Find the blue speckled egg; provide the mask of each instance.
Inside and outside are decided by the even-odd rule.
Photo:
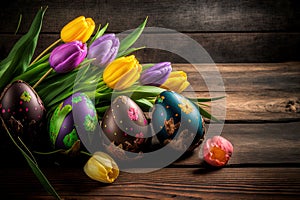
[[[55,149],[69,149],[79,138],[78,132],[85,134],[86,133],[93,133],[96,129],[98,121],[96,110],[94,105],[90,99],[83,93],[76,92],[72,95],[63,101],[55,110],[50,119],[49,125],[50,139],[52,144]]]
[[[153,108],[151,117],[152,121],[153,129],[161,145],[169,144],[173,148],[176,150],[192,151],[198,146],[200,145],[203,140],[205,130],[204,129],[204,122],[202,117],[199,111],[197,106],[191,101],[185,97],[175,92],[171,91],[165,91],[158,95]]]

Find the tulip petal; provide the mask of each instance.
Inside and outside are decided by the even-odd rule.
[[[109,155],[102,152],[95,152],[91,158],[88,161],[84,167],[84,171],[91,179],[105,183],[111,183],[115,181],[119,174],[119,169],[116,163],[115,162]]]
[[[227,164],[233,152],[233,147],[231,143],[227,140],[221,136],[214,136],[214,137],[207,139],[207,140],[203,146],[203,159],[209,164],[216,167],[221,167]]]

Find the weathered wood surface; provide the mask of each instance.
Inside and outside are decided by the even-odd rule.
[[[278,0],[275,2],[272,0],[265,0],[261,1],[257,0],[225,1],[220,0],[212,1],[185,1],[175,0],[171,2],[168,0],[156,0],[152,1],[146,0],[139,1],[135,0],[114,0],[108,1],[100,0],[96,1],[92,0],[76,0],[70,1],[66,0],[52,1],[20,1],[12,0],[1,3],[0,22],[1,32],[14,32],[19,20],[19,14],[23,14],[23,22],[20,31],[22,32],[26,31],[38,9],[42,6],[49,6],[45,16],[45,25],[42,31],[58,33],[61,27],[76,16],[82,15],[93,18],[96,23],[100,24],[110,23],[110,31],[117,32],[121,32],[128,29],[131,29],[139,24],[144,20],[146,16],[149,16],[149,26],[161,27],[173,29],[182,32],[234,32],[239,31],[243,32],[248,31],[300,31],[300,11],[299,2],[295,0]]]
[[[45,16],[36,55],[59,37],[59,32],[63,25],[79,15],[92,17],[97,24],[109,22],[108,32],[119,33],[137,27],[149,15],[147,27],[161,27],[178,31],[193,39],[205,49],[216,64],[223,80],[226,94],[226,104],[217,105],[226,109],[225,123],[221,135],[230,140],[234,146],[234,153],[227,166],[219,170],[207,170],[199,157],[200,146],[191,154],[160,170],[150,173],[130,173],[122,172],[114,184],[106,185],[93,181],[85,175],[82,168],[86,161],[67,160],[71,163],[58,165],[49,160],[41,164],[42,169],[59,194],[65,199],[240,199],[298,199],[300,195],[300,141],[299,137],[300,119],[300,62],[300,56],[300,3],[295,0],[273,0],[211,1],[169,1],[165,0],[159,1],[107,1],[79,0],[37,1],[7,1],[0,4],[0,61],[6,56],[15,42],[26,32],[39,6],[48,6]],[[8,144],[0,146],[1,165],[0,172],[0,183],[1,199],[53,199],[42,187],[32,173],[23,158],[1,131],[0,140]],[[219,96],[219,91],[208,89],[201,75],[189,64],[179,64],[187,61],[178,55],[155,49],[146,49],[135,53],[142,63],[166,61],[171,61],[175,70],[183,70],[187,73],[197,97]],[[170,39],[171,33],[146,33],[142,34],[155,45],[159,44],[158,38],[175,43]],[[198,65],[203,73],[212,73],[211,65],[202,64]],[[14,35],[19,19],[19,14],[22,14],[22,22],[18,33]],[[187,44],[183,40],[175,41],[177,49],[183,47]],[[214,76],[208,76],[208,83],[215,85]],[[206,123],[207,128],[213,128],[213,123]],[[186,91],[184,95],[191,95],[192,91]]]
[[[217,76],[218,71],[224,83],[226,99],[226,104],[222,103],[215,105],[218,107],[226,106],[226,118],[227,122],[240,122],[288,121],[292,121],[299,120],[300,80],[300,63],[294,62],[287,63],[259,63],[255,64],[251,63],[204,65],[173,64],[174,70],[182,70],[186,72],[194,91],[186,92],[185,95],[195,95],[199,97],[209,97],[209,92],[215,97],[223,94],[216,90],[208,91],[207,82],[210,88],[218,88],[219,82],[214,81]],[[205,74],[205,80],[201,75]]]
[[[224,168],[218,171],[210,171],[200,167],[198,168],[166,168],[150,173],[137,174],[121,173],[119,177],[114,184],[110,185],[101,184],[88,178],[80,168],[56,169],[43,169],[54,186],[64,199],[149,199],[247,199],[296,199],[300,196],[300,169],[296,167],[287,168],[283,167],[239,168]],[[54,199],[45,193],[35,178],[29,170],[25,169],[1,169],[0,174],[1,178],[0,185],[2,192],[1,196],[7,199]]]
[[[258,166],[262,165],[273,166],[285,166],[292,165],[298,166],[300,162],[300,149],[299,151],[300,142],[298,134],[299,132],[300,122],[288,123],[271,123],[229,124],[225,124],[222,131],[222,135],[233,143],[235,152],[230,160],[229,165],[234,166]],[[191,156],[177,161],[172,165],[179,166],[195,166],[200,165],[199,152],[202,147],[198,147]]]
[[[229,63],[242,62],[272,62],[295,61],[299,61],[300,43],[300,33],[186,33],[186,36],[193,40],[203,47],[210,56],[214,62],[218,63],[225,62]],[[182,63],[187,61],[179,55],[162,50],[146,48],[138,51],[135,54],[142,63],[149,62],[151,63],[156,62],[169,61],[175,63]],[[0,58],[5,58],[17,40],[22,35],[4,34],[0,34]],[[35,54],[37,55],[59,38],[59,33],[55,34],[40,34],[39,42]],[[153,38],[151,42],[154,46],[158,45],[162,41],[170,44],[174,44],[174,41],[169,39],[171,35],[167,34],[157,34],[153,33],[147,38]],[[169,49],[169,51],[183,47],[186,45],[178,40],[175,46]],[[141,42],[139,47],[146,45]]]
[[[66,199],[138,199],[142,198],[157,199],[166,198],[173,199],[254,199],[297,199],[300,194],[300,150],[299,129],[300,125],[299,116],[299,86],[297,77],[299,77],[299,63],[246,63],[242,64],[217,64],[225,84],[225,89],[229,91],[226,98],[227,102],[226,106],[227,112],[226,120],[221,135],[230,140],[234,146],[234,153],[226,167],[220,170],[213,171],[205,169],[199,157],[200,146],[191,154],[180,159],[160,170],[150,173],[130,173],[122,172],[116,182],[111,185],[104,185],[91,180],[84,173],[82,169],[85,162],[77,163],[72,162],[58,166],[53,163],[49,165],[41,164],[43,170],[50,181],[61,196]],[[39,184],[37,180],[27,166],[24,159],[16,151],[13,155],[13,160],[8,164],[7,157],[8,151],[2,150],[3,163],[0,172],[0,186],[3,197],[19,199],[52,199]],[[197,86],[197,96],[208,96],[206,85],[198,84],[195,73],[195,69],[190,65],[184,64],[174,64],[174,70],[185,70],[191,78],[191,84]],[[295,111],[290,111],[285,105],[294,98]],[[210,69],[210,65],[200,65],[207,73]],[[213,128],[213,124],[207,123],[207,128]],[[192,92],[186,92],[187,96]]]
[[[136,27],[148,16],[147,27],[160,27],[183,33],[190,37],[203,46],[215,62],[270,62],[299,61],[300,43],[300,6],[298,1],[291,0],[287,1],[281,0],[275,2],[271,0],[257,1],[223,1],[219,0],[211,2],[197,1],[155,1],[95,1],[91,0],[83,1],[78,0],[70,2],[71,1],[11,1],[3,3],[0,9],[0,59],[4,58],[8,53],[16,40],[27,31],[38,9],[42,6],[48,6],[44,19],[41,36],[41,41],[36,52],[40,52],[59,37],[59,33],[62,27],[71,20],[80,15],[91,17],[99,24],[109,23],[108,32],[119,33]],[[187,61],[179,56],[156,49],[146,49],[137,53],[138,58],[143,62],[156,62],[168,60],[175,63]],[[156,34],[151,37],[167,40],[170,35],[166,34],[162,35]],[[18,34],[14,36],[18,23],[20,14],[22,14],[22,20]]]

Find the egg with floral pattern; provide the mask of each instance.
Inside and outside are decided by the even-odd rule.
[[[1,115],[6,125],[12,134],[15,138],[20,137],[26,145],[34,149],[43,146],[43,142],[46,137],[44,128],[46,124],[45,119],[45,115],[46,111],[42,101],[38,95],[35,91],[30,85],[25,82],[21,80],[17,80],[8,85],[4,90],[1,95],[0,100],[0,107]]]
[[[204,121],[195,103],[194,103],[185,97],[173,91],[164,91],[158,95],[153,108],[151,116],[153,128],[157,138],[162,146],[167,145],[167,144],[171,147],[176,150],[185,151],[191,151],[201,144],[204,136]]]
[[[56,108],[51,117],[49,123],[49,128],[50,140],[52,145],[54,149],[67,149],[71,148],[76,141],[80,139],[79,134],[93,134],[97,131],[96,128],[98,124],[98,119],[95,107],[93,103],[88,96],[83,93],[77,92],[70,96],[66,99]]]
[[[148,136],[148,122],[143,112],[139,106],[131,99],[126,96],[123,95],[116,97],[104,114],[102,121],[101,126],[103,133],[109,144],[108,149],[113,150],[119,149],[123,152],[119,152],[125,156],[125,152],[133,152],[135,153],[142,152],[146,145],[146,139]],[[115,152],[111,152],[114,154]]]

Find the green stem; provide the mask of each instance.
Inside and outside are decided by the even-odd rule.
[[[33,89],[37,87],[42,81],[43,80],[51,73],[53,69],[51,67],[38,81],[38,83],[37,81],[33,87],[32,86]]]
[[[38,55],[34,61],[32,61],[32,62],[29,66],[29,67],[35,63],[35,62],[39,60],[39,58],[40,58],[46,53],[53,47],[60,42],[61,42],[61,39],[59,39],[53,43],[45,49],[42,53]]]
[[[84,151],[80,151],[81,154],[87,155],[91,157],[92,155],[92,154]]]
[[[37,162],[34,157],[32,153],[31,152],[24,143],[21,139],[20,137],[17,137],[20,142],[29,154],[34,162],[37,164]]]
[[[45,155],[49,155],[59,153],[65,151],[63,149],[59,149],[54,151],[48,152],[44,152],[32,151],[36,154]]]

